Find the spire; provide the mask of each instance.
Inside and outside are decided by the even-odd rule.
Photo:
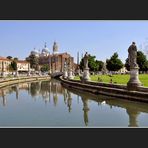
[[[77,52],[77,63],[79,66],[79,52]]]
[[[46,42],[45,43],[44,47],[46,48],[47,47]]]
[[[53,48],[53,52],[54,54],[58,53],[58,46],[56,42],[54,40]]]

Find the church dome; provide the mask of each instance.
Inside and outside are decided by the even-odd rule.
[[[31,51],[31,55],[39,56],[39,50],[38,52],[35,48],[33,49],[35,50]]]
[[[42,53],[49,53],[49,49],[47,47],[45,42],[45,45],[43,49],[42,48]]]

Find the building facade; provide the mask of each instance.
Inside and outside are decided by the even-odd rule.
[[[0,76],[3,77],[9,75],[14,74],[14,71],[10,68],[11,62],[14,61],[5,57],[0,57]],[[30,63],[24,60],[18,60],[17,62],[16,60],[17,66],[17,70],[18,74],[21,73],[27,73],[31,70],[30,67]]]
[[[0,57],[0,76],[8,75],[10,72],[9,65],[11,64],[12,60],[9,59],[4,57]]]
[[[26,61],[22,60],[18,60],[17,63],[17,71],[20,72],[28,72],[30,69],[30,63]]]
[[[63,72],[64,70],[64,63],[66,62],[69,67],[74,71],[75,71],[76,64],[74,62],[74,58],[69,54],[67,52],[63,53],[59,53],[59,51],[58,46],[56,42],[54,42],[53,46],[52,53],[50,53],[48,47],[47,49],[46,42],[44,47],[41,52],[41,53],[38,51],[34,49],[34,51],[31,51],[30,55],[34,55],[39,58],[39,63],[40,67],[45,64],[48,64],[49,65],[50,73],[59,72]]]

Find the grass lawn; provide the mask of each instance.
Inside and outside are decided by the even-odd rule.
[[[111,78],[112,80],[113,84],[114,82],[118,84],[125,84],[126,85],[129,80],[130,76],[131,75],[112,75],[111,77],[107,75],[91,75],[90,78],[91,76],[91,81],[98,81],[98,76],[102,81],[103,82],[110,83]],[[139,74],[139,78],[143,85],[147,87],[148,87],[148,74]],[[79,76],[77,76],[73,79],[80,80]]]

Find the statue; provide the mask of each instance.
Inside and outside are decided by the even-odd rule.
[[[67,68],[67,59],[65,59],[64,64],[64,68]]]
[[[86,52],[84,56],[84,67],[87,68],[88,68],[88,62],[89,54]]]
[[[90,79],[89,74],[90,76],[89,71],[88,62],[89,54],[86,52],[84,56],[84,60],[83,58],[84,62],[84,67],[83,72],[83,76],[82,80],[85,81],[89,81]]]
[[[128,48],[128,51],[129,55],[128,56],[129,60],[130,68],[138,67],[137,62],[137,48],[135,44],[135,42],[131,43],[133,44]]]
[[[128,49],[129,56],[128,54],[130,69],[130,78],[127,84],[127,88],[130,90],[137,90],[139,86],[143,85],[142,84],[139,79],[139,68],[137,62],[137,48],[134,41],[132,44]]]

